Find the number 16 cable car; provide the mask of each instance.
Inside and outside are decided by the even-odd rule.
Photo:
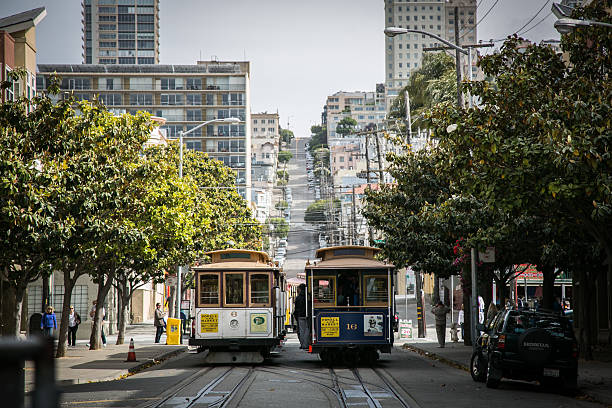
[[[195,318],[192,322],[192,331],[189,341],[189,346],[197,346],[199,351],[209,351],[204,360],[209,363],[261,363],[268,356],[271,350],[279,345],[285,333],[284,327],[285,315],[284,276],[279,268],[271,264],[268,255],[264,252],[236,249],[225,249],[206,253],[212,258],[210,263],[193,267],[196,286],[196,299]]]
[[[394,266],[373,258],[381,249],[362,246],[339,246],[317,249],[316,256],[320,261],[305,267],[307,291],[306,306],[311,330],[309,352],[317,353],[324,362],[332,363],[337,362],[354,363],[358,361],[374,362],[379,358],[379,352],[390,354],[394,338],[392,327],[394,312]]]

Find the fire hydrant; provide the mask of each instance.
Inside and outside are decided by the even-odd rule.
[[[457,323],[453,323],[452,322],[450,331],[451,335],[451,340],[454,342],[458,342],[458,334]]]

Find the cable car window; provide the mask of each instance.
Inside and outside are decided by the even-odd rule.
[[[328,305],[335,306],[335,291],[336,293],[335,277],[331,276],[327,277],[313,277],[313,302],[315,307],[328,306]]]
[[[232,273],[224,273],[224,279],[225,295],[224,304],[227,306],[231,305],[234,306],[246,306],[245,295],[245,272],[234,272]]]
[[[219,306],[219,275],[216,273],[208,273],[204,274],[199,274],[199,295],[200,293],[199,301],[201,306]]]
[[[364,278],[364,301],[365,305],[388,305],[388,283],[387,276],[379,275],[374,276],[372,275],[365,275]]]
[[[270,297],[269,284],[269,274],[250,274],[250,302],[251,306],[255,305],[268,306]]]

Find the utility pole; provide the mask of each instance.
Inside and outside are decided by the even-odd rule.
[[[369,148],[369,136],[367,133],[365,136],[365,147],[366,167],[366,174],[367,184],[370,185],[371,183],[370,167]]]
[[[384,183],[383,166],[382,162],[382,158],[380,148],[380,144],[379,140],[378,133],[375,134],[376,140],[376,147],[378,160],[379,174],[379,183],[382,184]]]
[[[418,338],[426,338],[426,329],[424,309],[423,308],[424,304],[423,300],[422,289],[421,272],[415,271],[415,286],[417,305],[417,322]]]
[[[461,89],[461,79],[460,56],[460,52],[457,48],[455,51],[456,67],[457,94],[457,105],[461,108],[463,105]],[[458,23],[459,17],[458,8],[456,5],[454,8],[454,27],[455,41],[455,45],[459,47],[459,21]]]
[[[352,190],[352,229],[353,233],[352,242],[353,246],[357,244],[355,243],[357,234],[356,231],[356,211],[355,188],[353,185]]]

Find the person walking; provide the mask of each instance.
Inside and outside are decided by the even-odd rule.
[[[70,310],[68,326],[68,346],[76,347],[76,334],[81,321],[80,315],[74,310],[74,306],[70,306]]]
[[[305,284],[300,284],[298,287],[298,294],[295,299],[294,304],[294,317],[297,322],[298,326],[298,338],[300,342],[300,348],[304,349],[308,348],[309,329],[306,317],[306,313]]]
[[[52,306],[48,306],[45,313],[43,315],[41,322],[41,329],[43,330],[43,334],[48,337],[53,337],[54,330],[58,329],[57,328],[57,321],[55,313],[54,315],[54,310]]]
[[[106,317],[105,313],[105,309],[103,306],[101,309],[102,322],[101,323],[101,338],[103,345],[103,347],[106,347],[106,339],[104,331],[104,321]],[[97,300],[93,300],[92,303],[92,307],[89,314],[92,319],[92,330],[93,332],[94,318],[96,313],[97,305]],[[87,346],[89,347],[89,343]]]
[[[440,349],[445,347],[446,313],[447,315],[451,310],[440,301],[432,308],[431,312],[435,315],[435,320],[437,337]]]
[[[165,322],[164,318],[165,314],[160,308],[162,304],[158,303],[156,305],[156,309],[154,315],[154,325],[156,329],[155,343],[159,343],[160,341],[161,336],[164,331],[165,326]]]
[[[462,303],[461,308],[458,313],[457,322],[460,327],[461,331],[461,339],[463,342],[464,338],[464,306]]]

